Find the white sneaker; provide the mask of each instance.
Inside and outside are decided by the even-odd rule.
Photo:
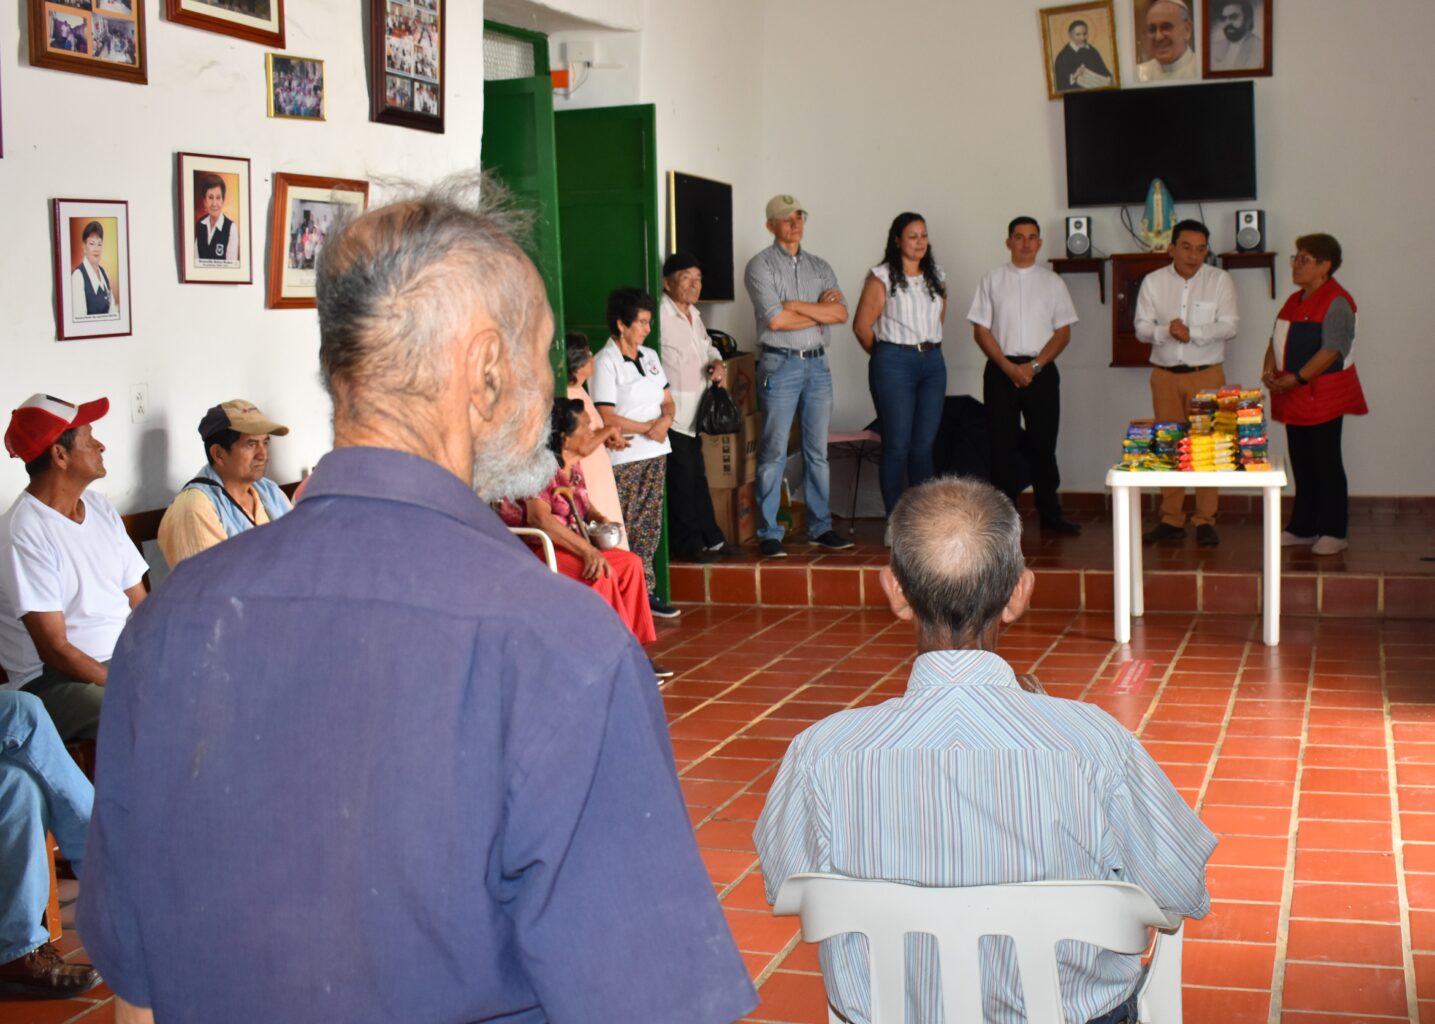
[[[1314,555],[1331,555],[1339,553],[1349,548],[1347,539],[1328,536],[1320,536],[1315,541],[1311,550]]]
[[[1304,537],[1296,535],[1288,531],[1282,531],[1280,539],[1281,547],[1304,546],[1310,546],[1316,543],[1318,539],[1317,537]]]

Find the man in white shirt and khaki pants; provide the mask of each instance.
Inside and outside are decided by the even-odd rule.
[[[1226,341],[1236,336],[1239,320],[1236,295],[1229,273],[1205,263],[1209,248],[1209,229],[1199,221],[1185,219],[1174,226],[1171,246],[1172,264],[1147,275],[1141,286],[1135,313],[1135,331],[1140,340],[1152,345],[1151,387],[1155,420],[1186,423],[1192,398],[1200,391],[1217,389],[1225,383],[1223,368]],[[1177,542],[1185,539],[1184,488],[1163,488],[1159,522],[1143,536],[1147,542]],[[1197,488],[1193,518],[1199,546],[1214,547],[1220,543],[1215,524],[1219,496],[1216,488]]]

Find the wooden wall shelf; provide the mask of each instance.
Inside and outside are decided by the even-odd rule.
[[[1061,275],[1089,273],[1097,275],[1098,280],[1100,302],[1105,305],[1105,265],[1107,261],[1105,257],[1066,257],[1048,259],[1054,272]]]
[[[1273,301],[1276,297],[1276,273],[1274,252],[1225,252],[1218,256],[1223,269],[1229,270],[1244,269],[1268,269],[1270,282],[1270,294]]]

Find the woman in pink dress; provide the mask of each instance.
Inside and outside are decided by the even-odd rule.
[[[629,444],[616,429],[605,428],[601,417],[583,386],[592,375],[592,354],[587,337],[583,333],[574,331],[565,335],[568,376],[567,397],[582,401],[587,420],[593,432],[594,447],[583,455],[580,464],[592,505],[610,522],[615,523],[621,528],[619,546],[625,550],[630,549],[613,470],[607,454],[608,449],[621,450]]]

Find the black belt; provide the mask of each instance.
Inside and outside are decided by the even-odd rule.
[[[1037,357],[1031,356],[1010,356],[1007,361],[1018,365],[1032,362]]]
[[[1176,374],[1187,374],[1212,368],[1222,364],[1204,364],[1206,365],[1192,366],[1183,365],[1171,366],[1161,366],[1155,367]]]
[[[942,343],[940,341],[930,342],[922,342],[914,344],[892,342],[878,339],[876,344],[882,344],[889,345],[900,348],[907,348],[914,349],[919,352],[925,352],[934,350],[940,348]]]
[[[803,359],[817,358],[825,355],[825,347],[821,347],[803,350],[780,348],[764,344],[760,346],[764,353],[771,353]]]

